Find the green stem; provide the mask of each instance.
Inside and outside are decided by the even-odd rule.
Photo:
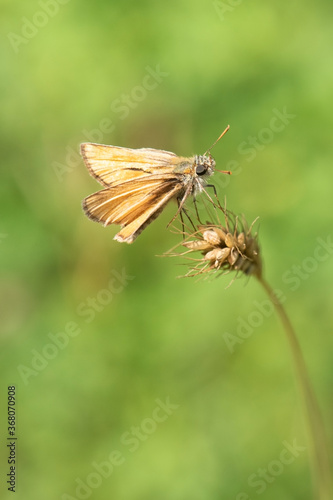
[[[324,425],[319,406],[309,378],[306,366],[299,343],[292,325],[281,302],[278,300],[273,290],[270,286],[261,276],[256,276],[264,288],[275,307],[276,312],[279,316],[284,328],[289,343],[302,398],[307,418],[308,432],[311,444],[312,452],[312,469],[316,492],[316,498],[319,500],[332,500],[333,496],[331,486],[331,479],[330,466],[327,442]]]

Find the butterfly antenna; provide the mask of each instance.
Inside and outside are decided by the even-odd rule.
[[[216,144],[226,133],[229,130],[230,126],[229,124],[226,128],[221,134],[218,138],[213,144],[204,154],[205,156],[208,152],[209,154],[211,150]]]

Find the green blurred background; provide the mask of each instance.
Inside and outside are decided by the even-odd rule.
[[[284,293],[286,307],[296,328],[332,443],[332,284],[333,258],[330,246],[318,252],[318,237],[329,243],[332,233],[332,3],[328,1],[261,2],[255,1],[200,2],[187,0],[164,2],[46,0],[32,2],[1,0],[1,153],[2,159],[0,247],[1,261],[1,485],[5,498],[12,498],[3,483],[7,472],[6,427],[6,386],[15,384],[17,393],[18,459],[17,498],[26,500],[83,498],[227,500],[312,498],[309,468],[309,449],[288,346],[276,315],[260,312],[266,297],[258,282],[240,279],[227,289],[231,277],[208,281],[175,278],[184,271],[180,260],[156,257],[179,241],[166,227],[176,208],[172,204],[131,246],[112,241],[117,228],[106,229],[83,216],[80,200],[98,189],[78,155],[79,143],[89,141],[131,147],[152,147],[173,151],[180,155],[203,154],[228,123],[232,128],[213,150],[218,168],[235,170],[230,178],[217,173],[214,179],[222,201],[226,194],[229,208],[245,215],[249,222],[260,215],[260,237],[267,279]],[[294,441],[305,448],[287,465],[278,461],[282,450]],[[96,465],[110,460],[115,459],[114,471],[104,469],[105,478],[96,472]],[[169,415],[156,407],[169,399],[173,406]],[[291,116],[277,122],[273,117],[284,112]],[[259,478],[259,469],[267,469],[268,479]],[[230,348],[227,333],[239,340]],[[240,338],[240,324],[246,328],[247,338]],[[106,293],[111,278],[115,289]],[[117,273],[131,277],[120,282]],[[159,71],[155,79],[146,75]]]

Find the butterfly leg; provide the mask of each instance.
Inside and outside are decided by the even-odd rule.
[[[177,212],[168,224],[167,227],[175,220],[182,210],[185,202],[192,190],[192,186],[190,183],[181,199],[177,198],[178,208]]]
[[[192,220],[189,214],[187,209],[183,208],[183,211],[189,221],[191,225],[193,230],[196,231],[197,231],[197,229]]]
[[[194,224],[189,214],[187,209],[183,207],[179,214],[181,222],[183,239],[184,241],[188,235],[188,234],[186,231],[186,226],[184,220],[183,213],[187,218],[192,227],[191,230],[197,231],[197,229]],[[178,207],[180,203],[178,199]]]
[[[179,199],[177,199],[178,209],[181,222],[182,231],[183,241],[185,238],[185,225],[182,212],[181,209],[179,212],[180,203]],[[184,208],[184,211],[186,214],[185,210]]]
[[[214,193],[217,203],[218,208],[220,208],[223,212],[224,210],[221,205],[217,194],[216,187],[212,184],[207,184],[206,187],[207,189],[208,187],[213,189]],[[216,205],[212,199],[208,194],[206,191],[205,191],[209,199],[213,204],[215,207]]]
[[[200,218],[199,212],[198,210],[196,198],[194,198],[193,201],[196,213],[196,216],[199,223],[201,225],[203,224]]]

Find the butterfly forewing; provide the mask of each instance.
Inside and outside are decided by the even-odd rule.
[[[147,148],[138,149],[134,149],[88,143],[81,144],[81,152],[90,173],[94,177],[104,186],[112,186],[138,178],[146,177],[154,173],[165,174],[172,172],[171,166],[177,163],[178,157],[174,153],[166,151]]]

